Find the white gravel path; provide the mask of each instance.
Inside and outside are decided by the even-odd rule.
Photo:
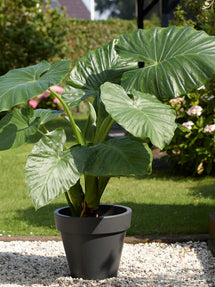
[[[17,287],[30,286],[35,287],[46,286],[55,287],[72,286],[76,287],[105,286],[125,287],[146,286],[155,287],[161,286],[170,287],[181,286],[206,287],[215,287],[215,259],[212,255],[205,242],[195,242],[168,244],[162,243],[156,243],[124,244],[123,252],[120,266],[117,278],[112,278],[104,280],[87,280],[70,278],[64,251],[61,241],[57,242],[53,241],[44,242],[36,241],[14,241],[8,242],[0,241],[0,287]]]

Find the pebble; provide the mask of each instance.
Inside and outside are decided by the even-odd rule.
[[[49,242],[33,241],[14,241],[8,242],[0,241],[0,287],[28,287],[26,286],[38,287],[46,286],[53,287],[65,287],[69,286],[80,287],[90,287],[94,286],[109,287],[135,287],[139,286],[144,287],[157,287],[161,286],[170,287],[174,287],[179,286],[184,287],[188,286],[199,287],[215,287],[215,259],[207,246],[206,242],[192,242],[168,244],[152,242],[153,243],[124,244],[118,277],[101,280],[84,280],[80,278],[73,278],[69,275],[69,271],[64,251],[62,242],[48,241]]]

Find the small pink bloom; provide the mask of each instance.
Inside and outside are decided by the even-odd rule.
[[[185,122],[181,125],[183,126],[190,130],[193,128],[191,127],[195,124],[191,121],[187,121],[189,122]]]
[[[37,96],[37,98],[41,99],[46,98],[49,96],[50,92],[48,91],[45,92]]]
[[[59,104],[61,102],[55,97],[53,101],[55,104]]]
[[[58,86],[54,85],[50,87],[52,90],[60,94],[62,94],[62,93],[64,89],[60,86]]]
[[[197,105],[196,106],[192,106],[187,112],[188,115],[193,116],[200,116],[202,111],[202,107]]]
[[[204,129],[205,132],[209,132],[210,133],[214,131],[215,131],[215,124],[210,124],[212,125],[206,125]]]
[[[170,100],[170,103],[174,105],[179,104],[182,102],[183,98],[177,97],[179,98],[174,98]]]
[[[176,155],[178,155],[182,152],[178,151],[172,150],[172,153]]]
[[[32,99],[30,101],[29,99],[29,104],[32,108],[36,108],[38,104],[38,102],[36,100]]]
[[[49,87],[51,88],[51,89],[59,94],[63,94],[62,93],[64,89],[63,88],[59,86],[54,85]],[[48,89],[47,91],[46,91],[43,93],[37,96],[37,98],[43,99],[41,98],[47,98],[49,96],[50,92]]]

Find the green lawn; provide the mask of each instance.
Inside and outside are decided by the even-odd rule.
[[[204,233],[208,233],[207,224],[207,216],[209,212],[215,211],[215,178],[211,177],[195,179],[195,178],[174,177],[166,176],[157,173],[147,178],[112,178],[102,198],[102,203],[114,203],[126,205],[131,207],[133,211],[132,222],[132,227],[129,229],[128,234],[144,235],[155,234]],[[0,212],[0,234],[11,235],[56,235],[60,234],[56,230],[53,216],[53,212],[56,208],[66,205],[66,201],[63,195],[51,204],[36,211],[35,211],[27,192],[25,185],[24,172],[24,168],[26,159],[33,146],[33,142],[14,150],[4,151],[0,152]],[[72,135],[68,135],[69,139],[72,140]]]

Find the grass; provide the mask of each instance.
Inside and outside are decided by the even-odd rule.
[[[102,203],[111,203],[127,205],[133,209],[132,225],[128,232],[129,235],[136,234],[142,235],[157,234],[177,234],[208,233],[207,220],[208,213],[215,211],[215,177],[198,178],[200,179],[190,178],[165,176],[158,173],[146,178],[112,178],[102,198]],[[30,152],[34,144],[33,143],[39,136],[33,137],[30,143],[17,149],[0,152],[0,184],[1,188],[0,195],[0,234],[11,235],[57,235],[59,234],[55,227],[53,212],[56,208],[66,205],[64,194],[47,206],[35,211],[27,192],[25,185],[24,172],[24,168],[28,153]],[[67,124],[64,124],[69,140],[74,139],[69,132]],[[62,118],[49,127],[54,128],[61,124]],[[79,120],[79,124],[83,125],[83,120]]]
[[[121,179],[113,179],[102,199],[106,202],[117,203],[129,206],[133,209],[132,225],[129,231],[129,234],[137,234],[141,235],[152,234],[177,234],[208,233],[207,219],[208,213],[215,211],[215,178],[194,179],[190,178],[166,177],[160,177],[162,178],[151,176],[153,177],[142,179],[123,178]]]

